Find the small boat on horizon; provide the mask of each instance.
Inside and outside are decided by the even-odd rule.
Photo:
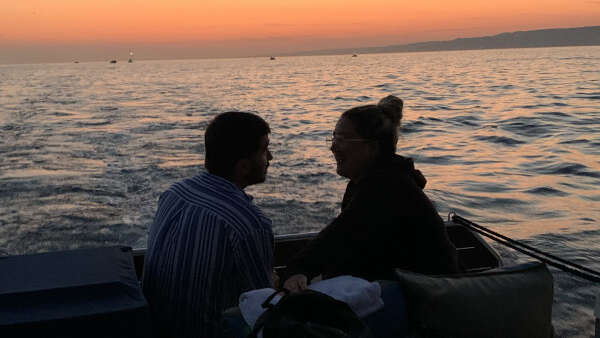
[[[116,64],[117,62],[117,60],[110,60],[109,63],[112,64]]]
[[[275,60],[276,59],[273,55],[272,57],[271,55],[270,60]]]

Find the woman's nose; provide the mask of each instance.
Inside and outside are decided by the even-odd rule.
[[[267,158],[269,161],[273,159],[272,152],[271,154],[270,150],[267,150]]]

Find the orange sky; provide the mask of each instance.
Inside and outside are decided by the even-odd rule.
[[[83,52],[98,49],[103,50],[125,46],[138,47],[150,51],[146,58],[169,57],[168,49],[177,44],[177,53],[185,53],[187,45],[190,57],[234,56],[272,54],[303,50],[384,45],[487,35],[510,31],[546,28],[600,25],[600,0],[573,0],[569,1],[549,0],[422,0],[418,1],[384,0],[139,0],[0,0],[0,63],[4,54],[27,58],[34,54],[41,59],[46,55],[53,60],[59,56],[61,48]],[[64,55],[66,62],[73,56]]]

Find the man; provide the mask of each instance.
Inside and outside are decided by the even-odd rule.
[[[229,112],[218,115],[209,125],[205,133],[205,166],[208,171],[175,184],[160,196],[157,213],[149,232],[148,243],[143,279],[143,289],[151,308],[154,326],[159,336],[174,337],[213,337],[219,334],[221,314],[224,309],[236,305],[240,294],[251,289],[271,287],[273,247],[274,239],[270,221],[252,202],[252,198],[242,190],[247,186],[263,182],[272,156],[268,148],[270,128],[266,122],[257,115],[241,112]]]

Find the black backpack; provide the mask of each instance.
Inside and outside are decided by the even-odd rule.
[[[259,331],[263,329],[263,338],[303,338],[338,337],[371,338],[371,333],[365,324],[346,303],[337,300],[325,294],[309,289],[296,293],[290,293],[286,290],[277,291],[267,298],[262,307],[267,309],[258,319],[248,338],[256,338]],[[270,302],[274,296],[282,291],[286,294],[274,305]]]

